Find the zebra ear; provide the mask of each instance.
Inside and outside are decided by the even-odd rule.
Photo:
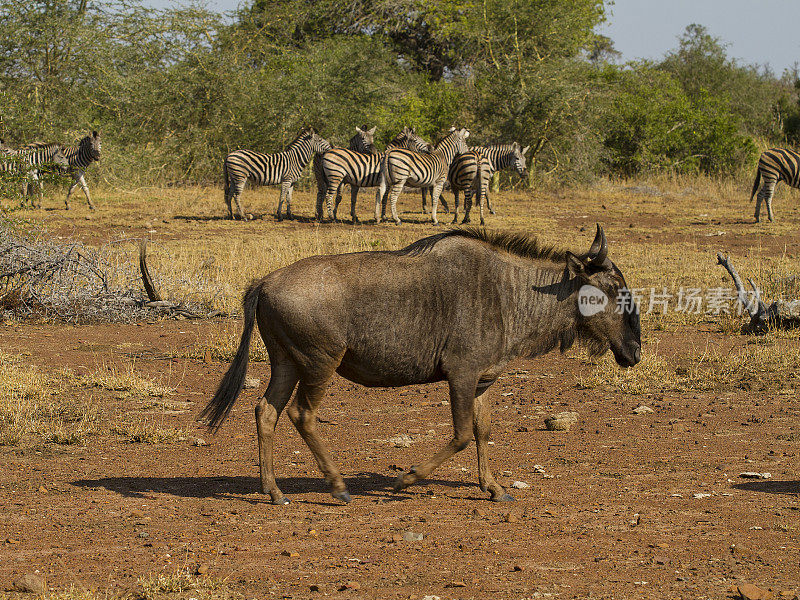
[[[95,138],[99,137],[99,134],[96,130],[92,132],[92,136]]]
[[[464,137],[465,139],[469,137],[470,133],[469,130],[465,129],[462,129],[462,130],[464,133]]]
[[[530,147],[530,145],[525,147],[524,147],[521,152],[523,155],[527,153],[529,151]]]
[[[372,128],[368,130],[368,132],[370,135],[374,135],[376,131],[377,127],[378,126],[373,126]]]
[[[449,129],[449,132],[452,132],[456,130],[456,128],[457,127],[453,126]]]
[[[359,133],[365,133],[360,127],[356,126],[355,128],[358,134]]]

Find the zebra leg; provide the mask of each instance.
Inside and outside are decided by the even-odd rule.
[[[359,187],[351,184],[351,213],[352,223],[355,224],[359,223],[359,219],[356,212],[356,204]]]
[[[426,198],[427,194],[427,188],[421,188],[422,210],[423,214],[426,214],[427,212]]]
[[[384,199],[387,193],[387,183],[384,177],[380,177],[378,189],[376,193],[375,210],[374,216],[375,216],[376,223],[380,223],[385,212],[385,204]],[[383,213],[380,211],[383,205]]]
[[[31,200],[33,208],[41,208],[43,201],[43,183],[39,177],[37,172],[33,172],[32,177],[33,180],[38,187],[38,195],[39,199],[37,204],[35,197]]]
[[[402,179],[393,184],[388,195],[388,200],[390,204],[392,218],[396,225],[400,225],[401,221],[397,212],[397,200],[405,185],[406,179]],[[384,212],[385,210],[385,202],[384,204]]]
[[[454,197],[454,215],[451,224],[457,224],[459,207],[459,192],[457,189],[453,189]]]
[[[435,226],[439,224],[437,217],[437,212],[438,202],[441,195],[444,184],[444,181],[434,184],[432,195],[432,222]]]
[[[474,193],[472,189],[464,189],[464,216],[461,224],[467,224],[471,222],[470,215],[473,203],[473,195]]]
[[[80,171],[76,180],[68,191],[66,202],[67,210],[69,210],[69,197],[71,193],[77,185],[80,185],[83,191],[87,201],[90,210],[94,210],[95,208],[91,200],[89,190],[84,177],[84,171]]]
[[[440,197],[440,201],[442,205],[443,210],[445,214],[448,214],[450,211],[448,204],[443,194],[441,194]]]
[[[315,219],[320,222],[322,218],[322,209],[323,201],[327,194],[328,188],[327,184],[322,182],[318,180],[318,185],[316,201],[315,210]]]
[[[774,192],[775,186],[777,182],[770,181],[765,179],[763,184],[757,195],[756,200],[755,221],[760,222],[760,215],[762,200],[766,201],[768,216],[771,223],[773,219],[771,207],[771,203]]]
[[[278,205],[275,217],[277,221],[282,221],[283,217],[282,216],[282,210],[285,197],[287,193],[287,182],[281,182],[281,188]]]
[[[487,190],[484,194],[484,196],[488,210],[491,215],[496,215],[495,210],[494,210],[490,200],[490,197]]]
[[[291,210],[291,202],[293,191],[293,182],[289,182],[288,186],[286,198],[286,214],[287,218],[292,219],[293,216]]]

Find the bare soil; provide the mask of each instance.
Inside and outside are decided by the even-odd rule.
[[[797,428],[800,411],[796,394],[763,396],[744,390],[722,395],[695,393],[665,397],[610,395],[576,386],[576,377],[590,367],[576,357],[555,355],[516,362],[494,388],[493,466],[502,484],[523,481],[531,487],[513,490],[516,503],[491,504],[477,487],[474,446],[444,465],[431,479],[398,495],[390,492],[393,479],[449,439],[450,422],[445,385],[369,390],[337,378],[322,409],[320,426],[349,484],[354,501],[346,506],[330,498],[309,452],[285,416],[279,425],[276,461],[282,489],[293,503],[279,508],[258,492],[254,405],[269,376],[266,363],[252,363],[250,374],[262,379],[261,390],[247,390],[216,438],[196,426],[195,416],[213,392],[227,364],[171,357],[191,348],[221,324],[166,320],[139,326],[9,326],[0,331],[0,346],[8,353],[31,352],[30,360],[47,367],[93,368],[136,360],[136,371],[176,386],[175,398],[190,403],[185,410],[158,414],[160,423],[189,430],[188,439],[172,444],[136,444],[109,433],[91,439],[87,445],[0,449],[3,473],[0,489],[0,583],[38,569],[53,588],[76,586],[122,594],[135,589],[138,576],[207,564],[211,576],[226,578],[231,592],[247,597],[440,598],[724,598],[732,584],[745,581],[780,591],[800,589],[800,463]],[[724,349],[741,342],[732,336],[689,330],[657,334],[660,356],[682,355],[699,344]],[[545,431],[542,417],[560,409],[580,412],[578,425],[569,432]],[[109,393],[101,399],[108,430],[132,408]],[[737,477],[743,471],[771,471],[770,480],[748,481]],[[410,447],[395,447],[389,439],[406,433],[412,441]],[[424,534],[421,541],[395,541],[407,531]],[[642,402],[655,410],[638,416],[631,411]],[[208,446],[192,445],[199,436]]]

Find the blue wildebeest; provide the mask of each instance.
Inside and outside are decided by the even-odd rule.
[[[244,327],[239,348],[217,391],[199,417],[216,431],[229,413],[242,388],[247,368],[251,335],[256,322],[269,354],[271,369],[269,386],[255,409],[259,448],[261,488],[277,505],[289,502],[275,483],[272,442],[277,421],[287,403],[289,417],[312,452],[335,498],[349,503],[349,492],[316,427],[316,412],[334,372],[360,385],[396,387],[447,380],[454,428],[453,438],[433,457],[398,477],[394,487],[398,491],[428,476],[439,465],[476,439],[480,487],[495,501],[513,500],[494,478],[488,463],[490,409],[486,392],[513,358],[540,356],[559,346],[564,351],[580,340],[597,356],[610,348],[619,366],[630,367],[640,360],[640,334],[638,310],[619,269],[608,259],[605,235],[599,225],[590,251],[577,255],[541,246],[534,238],[475,229],[453,230],[422,239],[401,250],[310,257],[278,270],[249,285],[243,299]],[[590,317],[578,304],[586,288],[609,299],[624,299],[625,310],[612,300]]]

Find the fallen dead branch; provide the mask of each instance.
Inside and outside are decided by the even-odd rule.
[[[41,318],[80,323],[93,322],[131,322],[148,319],[159,314],[168,314],[186,318],[206,318],[223,315],[221,311],[203,311],[202,307],[186,302],[170,302],[162,300],[147,269],[145,244],[141,244],[138,269],[121,253],[112,253],[106,246],[96,250],[76,241],[55,241],[43,232],[25,230],[6,219],[0,219],[0,319],[20,319]],[[140,281],[144,283],[146,295],[141,292]]]
[[[768,306],[760,299],[761,293],[752,279],[748,277],[748,281],[753,289],[752,300],[748,300],[748,294],[737,272],[729,260],[718,252],[717,257],[718,264],[725,268],[733,279],[739,301],[751,317],[750,322],[742,326],[742,332],[763,335],[773,328],[784,329],[792,329],[800,326],[800,299],[789,302],[778,300]]]

